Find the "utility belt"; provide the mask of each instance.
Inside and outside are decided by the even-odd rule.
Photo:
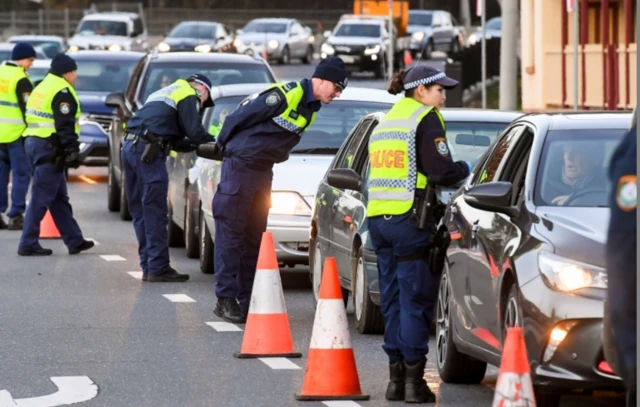
[[[164,152],[165,156],[169,154],[172,148],[171,144],[167,141],[163,141],[162,137],[156,135],[149,131],[145,131],[143,135],[128,133],[125,136],[125,140],[132,140],[134,147],[138,142],[142,142],[145,145],[141,160],[146,163],[150,163],[154,161],[157,156],[160,152]]]
[[[35,163],[35,167],[45,164],[52,163],[57,171],[62,171],[65,169],[66,153],[59,140],[57,133],[54,133],[46,139],[50,143],[54,150],[53,154],[40,157]],[[37,137],[35,136],[25,136],[28,137]]]

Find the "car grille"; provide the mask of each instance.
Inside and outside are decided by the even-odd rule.
[[[104,50],[106,49],[105,46],[101,45],[89,45],[88,48],[90,50]]]
[[[347,55],[361,55],[364,51],[366,47],[367,46],[361,45],[335,45],[333,46],[336,52],[336,54]]]
[[[105,132],[110,133],[110,132],[112,128],[112,118],[109,116],[90,115],[90,120],[97,122],[103,129]]]

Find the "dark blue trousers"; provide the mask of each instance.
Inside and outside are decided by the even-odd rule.
[[[26,197],[29,186],[31,172],[31,168],[25,150],[22,137],[13,143],[0,144],[0,213],[6,212],[8,205],[8,185],[11,172],[13,176],[11,194],[11,207],[6,216],[13,217],[24,213],[26,208]]]
[[[382,312],[385,318],[384,349],[391,363],[403,360],[410,362],[423,361],[428,352],[429,326],[433,319],[435,305],[437,300],[439,279],[431,273],[426,260],[399,261],[396,257],[409,256],[416,253],[427,244],[429,235],[426,230],[420,231],[410,224],[409,214],[397,216],[368,218],[369,228],[373,246],[377,256]]]
[[[215,245],[214,256],[216,279],[216,297],[221,298],[234,298],[238,300],[241,308],[244,312],[248,311],[262,235],[266,231],[270,202],[272,170],[255,170],[247,168],[244,164],[226,157],[222,162],[221,179],[212,202],[212,211],[215,222]]]
[[[122,161],[124,173],[125,187],[134,228],[138,242],[138,251],[142,270],[144,274],[162,274],[168,270],[170,266],[169,252],[167,242],[168,208],[167,202],[168,190],[168,174],[166,166],[166,155],[162,152],[158,153],[154,161],[150,163],[144,163],[141,159],[144,150],[145,144],[139,141],[135,146],[131,140],[126,140],[122,149]]]
[[[73,216],[68,194],[66,178],[64,172],[56,170],[51,163],[40,164],[36,166],[36,162],[43,157],[49,156],[54,152],[50,140],[36,137],[26,137],[25,142],[25,148],[30,164],[34,168],[30,202],[26,211],[24,226],[18,249],[25,250],[41,248],[38,241],[40,233],[40,224],[46,213],[47,209],[50,211],[55,224],[67,248],[76,248],[84,242],[84,238],[80,229]]]

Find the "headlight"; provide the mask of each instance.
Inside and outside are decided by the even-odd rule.
[[[160,42],[157,47],[160,52],[167,52],[170,50],[170,46],[167,44],[163,42]]]
[[[473,45],[477,43],[478,41],[478,36],[475,34],[473,34],[468,37],[468,43],[469,45]]]
[[[84,149],[87,145],[87,143],[82,142],[80,143],[79,144],[79,149],[80,151],[84,150]]]
[[[68,50],[71,52],[77,52],[79,49],[79,47],[75,45],[70,45],[72,46],[69,46]]]
[[[212,48],[210,45],[206,44],[202,44],[197,46],[193,49],[197,52],[203,53],[207,53],[211,52]]]
[[[546,252],[540,252],[538,256],[539,268],[546,282],[550,287],[559,291],[570,292],[588,287],[606,289],[607,287],[607,277],[606,270],[599,267],[578,262],[568,259]]]
[[[110,46],[109,45],[108,50],[114,52],[118,52],[123,50],[122,46],[118,44],[114,44]]]
[[[412,34],[412,39],[419,42],[423,40],[425,36],[425,33],[423,32],[416,32]]]
[[[268,42],[268,47],[271,49],[275,49],[279,47],[279,42],[276,40],[272,40]]]
[[[365,55],[370,55],[379,53],[381,49],[380,45],[379,44],[371,47],[367,47],[364,52]]]
[[[272,206],[269,213],[276,215],[288,215],[311,216],[311,211],[310,207],[301,195],[295,192],[272,192],[271,197],[271,202]]]
[[[236,38],[233,43],[234,46],[237,47],[242,47],[244,45],[243,41],[237,38]]]
[[[311,36],[308,38],[308,42],[312,44],[315,43],[315,36]]]
[[[333,55],[335,51],[333,47],[330,45],[326,43],[323,43],[321,47],[321,52],[329,55]]]

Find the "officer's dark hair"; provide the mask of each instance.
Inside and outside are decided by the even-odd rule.
[[[391,79],[387,90],[391,95],[396,95],[404,91],[406,97],[412,97],[418,88],[414,88],[409,90],[404,90],[403,78],[406,71],[403,69],[396,73]],[[437,83],[432,83],[428,85],[421,85],[428,89]]]

